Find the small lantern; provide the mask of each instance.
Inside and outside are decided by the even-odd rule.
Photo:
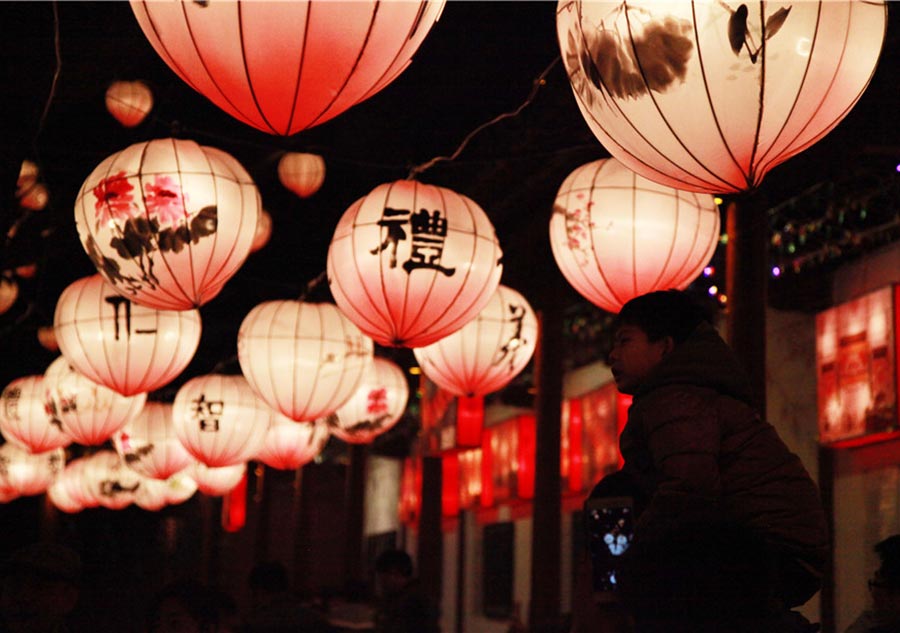
[[[247,463],[245,462],[229,466],[217,467],[209,467],[201,462],[193,464],[188,472],[189,476],[197,483],[199,491],[208,496],[223,496],[235,488],[244,477],[247,471]]]
[[[158,139],[133,145],[107,158],[86,179],[76,199],[75,208],[76,225],[82,245],[99,272],[121,294],[137,303],[160,310],[184,310],[198,307],[215,297],[243,263],[250,251],[261,207],[258,191],[249,175],[234,158],[217,149],[201,146],[190,140]]]
[[[107,109],[114,118],[122,125],[129,128],[137,126],[142,122],[153,107],[153,96],[149,87],[141,81],[115,81],[107,89],[105,99]]]
[[[71,488],[67,486],[64,479],[67,469],[64,469],[53,483],[47,488],[46,493],[51,503],[59,510],[68,514],[80,512],[84,507],[76,496],[72,494]]]
[[[282,185],[302,198],[310,197],[319,190],[325,179],[325,165],[324,160],[321,156],[314,154],[287,152],[280,158],[278,165],[278,176]]]
[[[0,276],[0,314],[4,314],[13,306],[17,299],[19,290],[17,282],[10,277],[4,276]]]
[[[37,263],[31,263],[29,264],[25,264],[15,267],[15,275],[22,279],[33,279],[37,272]]]
[[[416,359],[426,376],[442,388],[458,396],[486,395],[504,387],[525,368],[534,353],[538,334],[537,320],[529,303],[521,294],[500,284],[487,304],[474,319],[457,331],[430,345],[413,350]]]
[[[847,1],[776,3],[677,2],[560,0],[557,11],[557,30],[564,63],[580,110],[594,134],[617,159],[642,176],[675,188],[712,193],[738,192],[756,188],[770,169],[814,144],[839,123],[860,97],[873,74],[886,31],[886,3]]]
[[[49,201],[49,192],[46,186],[41,183],[37,183],[29,187],[18,200],[20,206],[31,211],[39,211],[45,208]]]
[[[53,326],[43,326],[38,328],[37,333],[37,337],[40,345],[49,351],[54,352],[59,351],[59,346]]]
[[[264,247],[268,242],[271,236],[272,230],[272,220],[271,216],[265,209],[261,209],[253,239],[250,251],[252,253],[257,251]]]
[[[155,50],[180,78],[236,119],[266,132],[288,136],[322,123],[375,94],[394,80],[407,66],[443,9],[444,0],[422,0],[410,2],[382,2],[371,0],[348,3],[302,1],[263,3],[250,1],[150,3],[132,0],[131,5],[139,24]]]
[[[38,179],[39,171],[38,165],[29,160],[24,160],[21,165],[19,174],[17,180],[16,191],[15,195],[17,199],[25,195],[27,191],[35,185]]]
[[[322,421],[308,422],[296,422],[279,413],[275,413],[270,427],[267,432],[265,442],[255,458],[273,468],[283,470],[291,470],[296,469],[313,460],[322,450],[328,441],[330,434],[327,424]]]
[[[43,493],[56,478],[65,466],[65,453],[61,448],[37,454],[30,453],[24,449],[11,443],[7,443],[0,446],[0,488],[13,488],[20,496],[29,496]]]
[[[141,485],[142,477],[137,473],[128,468],[116,452],[109,450],[102,450],[91,455],[85,467],[83,475],[85,484],[89,490],[89,496],[93,496],[97,500],[99,505],[108,509],[117,510],[125,508],[134,501],[135,494]]]
[[[82,509],[98,507],[99,503],[96,498],[87,487],[84,474],[90,458],[85,456],[68,462],[51,487],[65,489],[59,493],[60,500],[68,504],[69,500]]]
[[[50,450],[67,446],[72,442],[72,438],[63,431],[61,423],[48,412],[45,402],[45,387],[42,375],[17,378],[4,388],[0,400],[0,430],[6,440],[17,443],[32,453],[42,453]]]
[[[351,398],[334,413],[326,418],[331,433],[343,441],[354,444],[369,443],[395,425],[405,410],[409,394],[409,388],[404,373],[395,363],[383,358],[376,357],[364,376],[358,388]]]
[[[336,228],[327,256],[327,274],[332,293],[339,308],[366,334],[383,346],[424,347],[459,329],[477,315],[497,288],[502,272],[502,253],[492,225],[483,210],[469,198],[447,189],[406,180],[378,186],[370,194],[354,203],[343,215]]]
[[[173,405],[172,415],[176,436],[193,457],[209,466],[216,467],[232,465],[252,459],[262,446],[270,423],[271,412],[253,391],[243,376],[211,374],[194,378],[186,382],[177,392]]]
[[[655,290],[686,287],[699,275],[713,255],[719,239],[720,223],[719,211],[711,195],[680,191],[651,181],[631,171],[615,159],[602,159],[582,166],[568,176],[559,189],[550,222],[550,239],[553,255],[563,275],[581,295],[605,311],[616,312],[631,298]]]
[[[296,421],[308,421],[331,414],[354,393],[365,370],[372,362],[373,342],[332,304],[305,303],[298,301],[271,301],[260,304],[251,310],[242,322],[238,335],[238,357],[243,374],[256,392],[270,407]]]
[[[167,384],[181,373],[191,360],[198,346],[201,333],[200,316],[198,310],[166,311],[144,307],[119,294],[97,274],[77,280],[68,286],[59,297],[54,315],[54,326],[63,355],[82,374],[94,381],[127,396],[155,390]]]
[[[173,406],[167,403],[147,402],[139,415],[112,436],[115,449],[129,467],[147,478],[165,480],[191,465],[195,461],[178,439],[172,417]]]
[[[88,446],[103,444],[113,434],[139,413],[146,401],[146,393],[125,396],[92,381],[78,372],[61,356],[51,363],[44,374],[45,398],[51,414],[61,422],[62,430],[77,443]]]
[[[176,505],[184,502],[192,496],[197,490],[197,483],[190,477],[183,473],[178,473],[164,480],[144,478],[134,496],[134,503],[142,509],[150,511],[157,511],[168,505]]]

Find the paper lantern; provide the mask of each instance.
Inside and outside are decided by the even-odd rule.
[[[43,493],[55,479],[65,466],[65,454],[62,448],[35,454],[30,453],[24,449],[12,443],[7,443],[0,446],[0,488],[13,488],[20,496],[29,496]]]
[[[98,501],[99,505],[108,509],[117,510],[122,509],[133,503],[136,493],[140,487],[142,479],[140,475],[129,468],[116,452],[109,450],[101,450],[91,456],[84,469],[83,476],[90,495]]]
[[[39,173],[39,168],[35,163],[29,160],[24,160],[21,165],[19,174],[17,179],[16,192],[16,198],[21,198],[29,189],[36,184]]]
[[[0,397],[0,431],[5,439],[18,444],[32,453],[42,453],[50,450],[67,446],[72,442],[72,438],[64,432],[60,421],[49,414],[45,401],[45,387],[42,375],[18,378],[12,381],[4,388]]]
[[[183,473],[178,473],[165,480],[147,478],[141,479],[141,484],[135,493],[134,503],[142,509],[150,511],[157,511],[168,505],[176,505],[184,502],[192,496],[197,491],[197,483],[190,477]]]
[[[413,350],[416,359],[426,376],[442,388],[458,396],[484,395],[501,389],[525,368],[534,352],[538,334],[537,320],[531,306],[523,296],[513,289],[500,285],[487,304],[472,321],[456,332],[428,346]]]
[[[0,276],[0,314],[4,314],[6,312],[13,306],[17,299],[19,290],[17,282],[10,277]]]
[[[173,407],[169,403],[147,402],[138,416],[113,435],[113,443],[117,452],[129,467],[145,477],[163,480],[167,479],[191,465],[195,460],[181,443],[176,433],[172,415]]]
[[[246,474],[247,468],[246,462],[224,467],[211,467],[199,462],[190,467],[189,475],[197,484],[200,492],[208,496],[224,496],[238,485]]]
[[[0,503],[8,503],[16,499],[20,496],[18,492],[13,488],[9,486],[0,486]]]
[[[37,333],[37,337],[40,345],[49,351],[55,352],[59,350],[59,346],[53,326],[43,326],[38,328]]]
[[[140,305],[119,294],[98,274],[80,279],[69,285],[59,297],[54,316],[54,327],[63,356],[82,374],[94,381],[127,396],[158,389],[177,377],[190,362],[198,346],[201,334],[201,322],[198,310],[158,310]]]
[[[242,372],[258,395],[272,408],[297,421],[313,420],[333,412],[351,396],[358,386],[364,371],[372,362],[373,342],[361,334],[358,328],[332,304],[305,303],[298,301],[270,301],[258,305],[251,310],[242,322],[238,335],[238,356]]]
[[[448,189],[406,180],[378,186],[370,194],[354,203],[343,215],[336,228],[327,256],[327,274],[332,293],[339,308],[366,334],[382,345],[416,347],[425,346],[457,330],[477,315],[496,289],[502,273],[501,250],[489,218],[475,202]]]
[[[311,196],[318,191],[324,182],[325,174],[325,166],[324,159],[320,156],[315,154],[288,152],[281,157],[278,164],[278,177],[283,186],[303,198]]]
[[[23,192],[22,196],[19,199],[19,205],[23,208],[33,211],[39,211],[45,208],[49,201],[49,192],[44,184],[40,183],[36,183]]]
[[[361,1],[357,2],[306,1],[290,2],[179,2],[161,3],[132,0],[131,5],[139,24],[155,50],[181,79],[236,119],[259,129],[277,135],[290,135],[326,121],[383,89],[404,70],[443,9],[444,0],[400,2]]]
[[[15,269],[15,273],[19,278],[24,279],[29,279],[34,278],[37,272],[37,264],[32,263],[18,266]]]
[[[115,81],[107,89],[105,99],[107,109],[114,118],[122,125],[129,128],[137,126],[142,122],[153,107],[153,96],[149,87],[141,81]]]
[[[349,400],[334,413],[326,418],[330,432],[343,441],[354,444],[369,443],[395,425],[405,410],[409,394],[409,388],[403,371],[393,362],[383,358],[376,357],[373,363],[366,372],[359,387]]]
[[[267,244],[271,236],[272,230],[272,220],[271,216],[265,209],[261,209],[253,239],[251,246],[251,253],[259,250]]]
[[[172,417],[176,436],[191,455],[208,466],[217,467],[232,465],[252,459],[262,446],[270,423],[271,412],[253,391],[243,376],[211,374],[194,378],[186,382],[177,393],[173,404]]]
[[[588,125],[607,150],[629,168],[650,179],[680,189],[713,193],[737,192],[756,188],[770,169],[817,142],[847,114],[866,88],[875,68],[885,34],[887,8],[883,2],[832,1],[783,3],[757,2],[738,3],[671,1],[643,2],[560,0],[557,11],[557,30],[564,63],[580,109]]]
[[[53,483],[47,488],[46,492],[47,496],[54,507],[63,512],[70,514],[79,512],[85,508],[76,496],[72,494],[71,488],[65,484],[64,477],[66,472],[65,468]]]
[[[100,445],[139,413],[146,400],[146,393],[125,396],[92,381],[78,372],[61,356],[51,363],[44,375],[45,398],[51,414],[60,421],[63,431],[77,443],[88,446]]]
[[[656,290],[686,287],[700,274],[713,255],[719,239],[720,223],[719,211],[711,195],[681,191],[654,182],[636,174],[614,159],[602,159],[582,166],[569,175],[559,189],[550,222],[550,241],[554,257],[565,278],[584,297],[604,310],[616,313],[630,298]]]
[[[261,207],[258,191],[249,175],[233,157],[215,148],[201,146],[192,141],[169,138],[137,143],[107,158],[86,179],[76,199],[75,208],[76,225],[82,244],[98,271],[120,294],[147,307],[164,310],[183,310],[198,307],[215,297],[248,257]]]
[[[279,470],[291,470],[296,469],[313,460],[324,448],[330,436],[327,424],[321,421],[309,422],[296,422],[281,414],[275,413],[264,443],[262,447],[255,457],[266,465]]]
[[[84,472],[91,457],[80,457],[67,463],[52,485],[51,488],[62,488],[62,491],[54,491],[54,497],[58,493],[60,500],[67,505],[70,499],[74,508],[75,504],[81,509],[99,507],[99,502],[87,487]],[[51,501],[55,502],[52,496]]]

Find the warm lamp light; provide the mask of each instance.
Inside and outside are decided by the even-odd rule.
[[[257,454],[256,459],[273,468],[281,470],[294,470],[312,461],[324,448],[330,436],[328,427],[323,421],[307,422],[296,422],[279,413],[274,413],[272,423],[268,431],[263,446]]]
[[[5,443],[0,448],[0,489],[13,488],[20,496],[29,496],[43,493],[55,479],[65,466],[65,454],[62,448],[37,454],[33,454],[12,443]]]
[[[192,479],[197,483],[199,492],[209,496],[224,496],[238,485],[246,474],[247,468],[247,462],[234,465],[214,468],[199,462],[193,465],[187,472]]]
[[[42,453],[50,450],[67,446],[72,442],[72,438],[63,432],[61,423],[49,414],[45,402],[45,388],[43,377],[38,375],[19,378],[12,381],[4,388],[0,397],[0,431],[6,440],[20,445],[32,453]]]
[[[395,425],[405,410],[409,394],[409,388],[404,372],[392,361],[377,356],[364,375],[358,388],[346,403],[326,419],[331,434],[348,443],[355,444],[364,444],[372,442],[377,436],[383,434]]]
[[[114,118],[122,125],[129,128],[137,126],[142,122],[153,107],[153,96],[149,87],[141,81],[114,81],[106,91],[105,100],[107,109]]]
[[[311,196],[318,191],[324,182],[325,174],[325,166],[324,159],[320,156],[315,154],[288,152],[281,157],[278,164],[278,177],[283,186],[303,198]]]

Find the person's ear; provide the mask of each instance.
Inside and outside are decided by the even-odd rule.
[[[671,335],[667,335],[661,339],[662,345],[662,352],[663,358],[675,349],[675,342],[673,337]]]

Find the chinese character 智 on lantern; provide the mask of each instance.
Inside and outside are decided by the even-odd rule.
[[[380,185],[349,208],[338,223],[328,252],[327,271],[331,291],[339,308],[366,334],[382,345],[416,347],[427,345],[459,329],[474,317],[489,300],[498,285],[502,272],[502,253],[492,225],[483,210],[472,200],[451,190],[408,180]]]
[[[757,187],[768,170],[819,141],[846,115],[868,85],[880,53],[886,26],[885,2],[828,1],[810,2],[633,1],[559,0],[557,11],[557,30],[564,63],[579,107],[588,125],[607,150],[633,170],[650,179],[676,188],[713,193],[739,192]]]
[[[405,410],[409,394],[409,387],[403,372],[395,363],[383,358],[376,357],[364,376],[358,388],[348,401],[333,414],[326,418],[328,428],[333,435],[346,442],[356,444],[369,443],[395,425]]]

